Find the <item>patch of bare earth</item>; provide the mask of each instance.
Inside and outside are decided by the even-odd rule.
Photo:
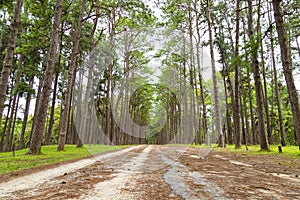
[[[170,187],[165,181],[163,177],[166,172],[169,168],[158,155],[159,151],[158,152],[159,146],[153,146],[150,150],[147,161],[146,159],[144,164],[131,179],[127,182],[125,186],[122,190],[123,192],[133,194],[134,199],[141,200],[154,200],[152,199],[160,200],[164,200],[168,199],[177,200],[184,199],[178,195],[174,194]]]
[[[190,148],[179,160],[192,172],[201,172],[207,181],[214,184],[223,189],[225,197],[232,199],[300,199],[300,181],[299,177],[300,171],[300,160],[296,159],[269,155],[259,155],[237,154],[219,151],[211,151],[203,160],[196,156],[199,154],[199,149],[195,148]],[[190,186],[195,189],[204,188],[204,184],[196,185],[192,182],[190,182]],[[205,194],[205,190],[201,192]]]
[[[106,167],[103,163],[108,162],[117,163],[116,161],[122,161],[122,159],[128,159],[136,155],[129,152],[139,148],[144,148],[141,146],[125,149],[102,154],[91,158],[70,162],[63,165],[56,166],[53,168],[49,167],[45,167],[45,170],[38,171],[32,170],[35,172],[28,175],[25,175],[0,184],[0,199],[60,199],[63,197],[70,199],[74,198],[75,199],[86,192],[96,184],[105,180],[112,178],[115,169]]]
[[[296,159],[270,155],[256,155],[238,154],[208,149],[151,145],[142,145],[135,147],[72,163],[67,164],[43,171],[34,171],[31,175],[13,179],[7,182],[0,183],[0,199],[56,199],[121,200],[159,200],[172,199],[176,200],[183,199],[225,199],[285,199],[300,199],[300,158]]]
[[[24,169],[13,172],[2,174],[0,174],[0,183],[7,182],[13,179],[17,178],[31,174],[45,170],[51,169],[54,168],[67,164],[73,163],[86,159],[91,159],[98,156],[115,152],[120,150],[112,150],[106,152],[79,158],[59,162],[45,165],[38,166],[26,169]]]
[[[79,161],[85,159],[93,158],[95,156],[86,156],[88,157],[79,158],[71,160],[65,161],[60,162],[51,164],[34,167],[26,169],[19,170],[14,172],[2,174],[0,174],[0,183],[7,182],[10,180],[21,177],[27,175],[31,174],[45,170],[57,167],[62,165],[71,163]]]
[[[74,172],[69,173],[65,173],[64,175],[57,177],[51,180],[44,184],[40,185],[37,187],[32,189],[29,193],[28,190],[29,189],[18,191],[11,195],[18,199],[19,198],[25,200],[35,199],[46,200],[51,199],[55,200],[66,199],[76,199],[83,194],[93,187],[96,183],[104,181],[113,178],[113,172],[105,169],[102,163],[96,161],[96,163],[80,169]]]

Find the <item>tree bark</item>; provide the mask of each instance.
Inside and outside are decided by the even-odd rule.
[[[8,121],[7,129],[5,130],[6,132],[6,139],[4,144],[4,148],[3,148],[5,152],[9,152],[11,148],[11,140],[12,142],[11,137],[12,137],[11,134],[10,135],[12,125],[15,112],[17,99],[17,95],[13,95],[12,100],[13,98],[12,103],[12,105],[10,106],[12,106],[10,114]]]
[[[197,63],[198,77],[199,81],[200,93],[202,108],[202,115],[203,119],[199,118],[200,122],[200,126],[201,125],[204,127],[202,128],[203,130],[204,137],[205,139],[208,133],[207,118],[206,114],[207,114],[206,108],[205,97],[203,86],[203,79],[201,71],[200,52],[200,40],[201,38],[200,31],[198,23],[196,23],[197,38],[198,40],[196,45],[197,51]],[[202,134],[200,131],[200,143],[202,143]],[[202,60],[203,62],[203,57]],[[201,112],[200,110],[199,112]]]
[[[238,61],[235,65],[234,70],[235,68],[235,86],[234,105],[233,110],[235,129],[235,148],[241,148],[241,138],[240,119],[240,97],[239,99],[240,93],[240,74],[239,63]],[[240,31],[239,33],[240,25],[240,0],[237,0],[236,3],[236,22],[235,41],[235,57],[238,58],[239,56],[239,37]]]
[[[222,131],[221,118],[220,107],[219,98],[218,85],[217,80],[217,76],[215,64],[214,52],[212,30],[211,23],[210,4],[210,0],[207,0],[206,5],[207,3],[207,18],[209,34],[210,53],[211,57],[212,76],[213,78],[214,97],[215,105],[214,104],[215,110],[216,127],[218,138],[218,146],[221,147],[225,148],[225,143],[224,136]]]
[[[11,151],[13,138],[13,131],[11,131],[11,128],[14,129],[14,120],[18,106],[19,95],[18,91],[16,91],[12,90],[13,94],[12,93],[13,97],[12,110],[10,117],[8,126],[7,135],[6,147],[5,151]],[[14,74],[16,78],[15,79],[15,87],[12,88],[14,88],[19,85],[20,79],[20,71],[22,67],[24,58],[24,56],[20,54],[19,56],[18,63],[18,67]]]
[[[270,34],[271,42],[271,47],[272,59],[273,71],[275,90],[276,98],[277,102],[277,106],[279,121],[280,132],[281,140],[281,144],[282,146],[286,146],[286,135],[284,127],[283,118],[282,114],[281,101],[279,89],[278,83],[277,70],[275,58],[274,41],[273,35],[273,31],[272,29]]]
[[[15,144],[16,146],[15,142],[14,133],[16,122],[17,115],[19,103],[20,101],[20,97],[18,93],[17,95],[17,99],[15,108],[15,112],[13,116],[12,126],[10,134],[11,134],[10,138],[10,142],[9,151],[15,151]]]
[[[290,47],[288,45],[287,40],[286,31],[284,27],[283,17],[283,13],[282,8],[280,4],[281,0],[272,0],[276,25],[277,33],[278,33],[279,41],[281,52],[281,58],[283,66],[283,70],[285,78],[287,85],[289,97],[291,105],[294,125],[294,130],[297,137],[298,146],[300,151],[300,112],[298,94],[294,81],[291,57],[290,51]]]
[[[46,138],[44,143],[46,144],[44,145],[49,145],[51,141],[51,137],[54,123],[54,119],[55,105],[56,101],[57,89],[59,73],[56,73],[55,76],[53,92],[51,107],[50,114],[49,124],[47,133]]]
[[[43,78],[39,80],[39,85],[37,91],[36,99],[35,104],[35,108],[34,113],[33,120],[31,128],[31,130],[29,144],[25,146],[28,147],[30,146],[30,144],[33,133],[35,129],[36,124],[38,120],[37,120],[38,118],[36,117],[39,109],[40,103],[42,92],[43,85],[44,81]]]
[[[250,70],[248,67],[247,72],[247,81],[248,93],[249,105],[250,113],[251,125],[251,129],[252,137],[251,144],[255,145],[257,144],[257,140],[255,128],[255,121],[253,107],[252,90],[250,79]]]
[[[18,148],[19,149],[23,149],[25,146],[25,142],[24,138],[27,124],[29,113],[29,111],[31,99],[32,94],[29,91],[27,94],[25,106],[24,117],[23,119],[21,133],[20,138],[20,142]],[[32,79],[29,84],[32,88],[33,84],[33,79]]]
[[[75,32],[75,36],[73,42],[72,52],[71,59],[71,63],[69,68],[68,81],[67,88],[65,96],[64,105],[64,109],[61,124],[61,129],[60,129],[58,145],[57,150],[59,151],[63,151],[64,149],[66,138],[68,125],[71,100],[71,95],[75,73],[76,64],[78,53],[79,43],[81,36],[82,29],[83,23],[83,17],[85,9],[85,0],[82,0],[81,5],[80,15],[78,24]]]
[[[112,131],[113,127],[111,127],[111,121],[112,119],[111,112],[112,98],[111,100],[112,92],[112,84],[114,61],[113,57],[114,41],[114,37],[116,25],[115,17],[116,11],[115,9],[112,9],[109,21],[110,26],[109,33],[110,48],[109,55],[109,60],[107,72],[107,77],[106,94],[105,101],[106,99],[105,106],[105,133],[107,137],[107,143],[109,144],[112,142],[113,138]]]
[[[43,89],[41,94],[41,98],[36,116],[38,119],[32,135],[30,146],[30,148],[27,154],[40,154],[41,152],[41,148],[43,133],[44,131],[47,112],[48,104],[53,76],[55,66],[56,54],[58,44],[58,40],[60,21],[62,9],[62,0],[57,0],[56,3],[55,7],[55,11],[53,23],[51,39],[49,53],[47,63],[47,67],[44,76],[44,80]]]
[[[231,116],[230,111],[231,109],[234,113],[234,94],[231,80],[230,75],[228,63],[226,59],[228,57],[224,46],[224,41],[221,39],[217,42],[221,59],[221,60],[223,67],[222,72],[224,85],[224,89],[226,104],[226,123],[227,135],[227,139],[229,144],[233,144],[232,132],[231,123]],[[224,38],[224,34],[223,27],[219,25],[219,33],[221,36],[220,38]],[[231,99],[231,103],[229,103],[228,98],[229,96]],[[234,51],[234,47],[232,43],[231,48],[232,46],[232,51]],[[232,42],[233,44],[233,40],[229,40]],[[216,23],[219,24],[218,20]],[[233,112],[234,117],[235,119],[235,115]],[[225,136],[226,138],[226,133]]]
[[[5,150],[6,146],[6,144],[4,144],[5,136],[7,136],[6,134],[8,133],[6,132],[9,119],[10,113],[12,109],[11,105],[12,105],[13,98],[12,94],[9,101],[9,103],[8,107],[5,121],[2,133],[0,145],[0,150],[1,152]],[[11,89],[11,93],[12,91],[14,89]]]
[[[248,113],[247,108],[247,95],[243,86],[242,85],[243,103],[243,104],[241,112],[243,113],[244,119],[245,130],[244,137],[244,144],[247,145],[249,144],[251,136],[250,134],[249,127]]]
[[[271,145],[273,142],[272,130],[270,122],[269,106],[268,93],[267,85],[266,70],[264,59],[263,50],[263,45],[261,41],[260,40],[261,51],[260,49],[261,55],[262,68],[263,74],[263,84],[264,88],[263,93],[263,101],[265,109],[265,115],[267,128],[268,142]]]
[[[57,90],[59,74],[60,74],[59,69],[56,69],[55,75],[54,86],[52,96],[52,100],[50,114],[49,124],[47,134],[46,133],[45,145],[49,145],[51,142],[51,137],[53,129],[54,121],[55,106],[56,102]],[[58,61],[58,67],[60,67],[61,63],[62,52],[63,40],[63,36],[64,22],[62,22],[61,28],[60,43],[59,45],[60,49]]]
[[[20,24],[20,17],[23,1],[24,0],[18,0],[15,7],[14,13],[13,20],[11,24],[11,29],[8,42],[6,53],[4,61],[4,65],[2,69],[0,84],[0,126],[1,124],[4,107],[6,96],[8,81],[13,62],[13,56],[17,38],[19,26]]]
[[[195,112],[195,99],[194,90],[195,92],[194,85],[194,74],[193,76],[194,70],[194,61],[193,34],[193,22],[192,9],[191,0],[189,0],[188,18],[189,24],[189,43],[190,41],[189,48],[190,53],[189,58],[189,84],[190,106],[189,110],[191,115],[189,124],[191,128],[190,133],[187,133],[193,137],[188,141],[194,141],[196,135],[196,131],[198,130],[194,130],[195,125],[193,124],[196,123],[194,119],[196,113]],[[168,131],[167,134],[168,136]]]
[[[72,112],[76,112],[75,118],[75,124],[81,125],[81,117],[83,112],[82,109],[82,101],[83,83],[83,76],[81,71],[79,71],[78,80],[79,80],[78,83],[77,89],[78,88],[76,92],[78,93],[76,101],[76,111],[75,110]],[[82,148],[83,146],[83,142],[85,137],[84,133],[81,133],[80,131],[81,127],[80,126],[76,128],[77,135],[76,140],[77,138],[76,144],[76,148]],[[73,113],[73,117],[74,115],[75,113]]]
[[[256,97],[257,110],[258,120],[258,134],[260,138],[260,146],[261,150],[269,150],[269,145],[266,136],[264,123],[264,119],[263,94],[261,81],[258,58],[258,51],[260,40],[258,37],[256,40],[253,31],[253,25],[252,4],[252,0],[248,0],[248,8],[249,12],[248,19],[248,34],[251,45],[252,59],[252,64],[254,80],[255,85]],[[257,34],[259,34],[260,18],[260,0],[259,0],[258,11],[258,23]]]

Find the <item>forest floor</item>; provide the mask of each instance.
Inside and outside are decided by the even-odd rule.
[[[0,175],[0,199],[69,199],[122,200],[139,199],[143,200],[172,199],[265,199],[300,199],[300,159],[271,155],[255,155],[227,152],[206,148],[170,146],[141,145],[112,152],[105,153],[97,156],[68,162],[58,165],[45,166],[8,174]]]

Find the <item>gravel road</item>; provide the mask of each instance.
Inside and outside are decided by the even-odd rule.
[[[39,171],[0,183],[0,199],[72,199],[118,200],[143,199],[221,199],[300,199],[300,176],[299,159],[288,160],[292,165],[277,166],[284,161],[277,157],[253,156],[220,152],[209,149],[147,145],[141,145],[113,152],[109,152],[92,158],[86,159]]]

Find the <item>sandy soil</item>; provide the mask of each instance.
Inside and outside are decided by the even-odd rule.
[[[52,165],[0,176],[1,181],[0,186],[0,199],[95,199],[112,200],[147,199],[151,200],[158,199],[232,199],[300,199],[300,159],[295,159],[277,156],[236,154],[206,149],[142,145],[104,154],[92,158],[88,158],[58,165]]]

